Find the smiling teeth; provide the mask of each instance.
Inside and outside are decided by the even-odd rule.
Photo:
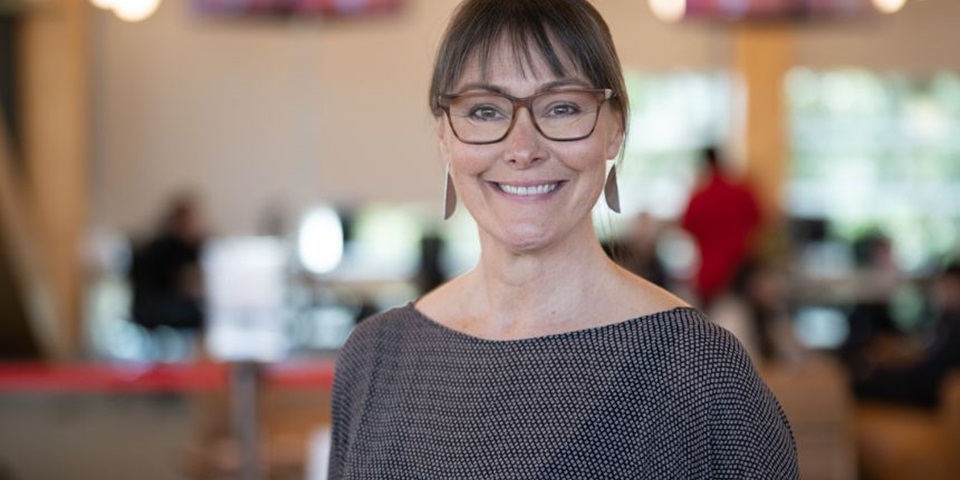
[[[551,192],[557,188],[558,184],[556,183],[542,185],[525,187],[526,186],[514,186],[503,184],[498,184],[499,188],[504,192],[509,194],[523,196],[539,195]]]

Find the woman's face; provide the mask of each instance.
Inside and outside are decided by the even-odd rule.
[[[530,111],[524,108],[517,109],[515,123],[506,138],[497,143],[482,145],[465,144],[456,138],[444,114],[437,118],[436,129],[443,158],[450,166],[450,172],[459,198],[478,223],[482,237],[498,242],[517,253],[532,252],[547,248],[570,238],[572,232],[592,231],[591,211],[603,189],[606,160],[616,158],[623,137],[619,119],[607,102],[603,103],[594,132],[588,138],[574,141],[552,141],[541,135],[532,122]],[[526,97],[545,90],[607,88],[607,85],[593,85],[580,73],[566,78],[555,77],[543,59],[534,53],[526,71],[519,69],[511,48],[502,46],[492,53],[484,79],[477,59],[470,63],[451,93],[499,91],[515,97]],[[568,63],[567,72],[578,71]]]

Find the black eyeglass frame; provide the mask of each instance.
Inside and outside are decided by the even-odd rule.
[[[505,93],[489,92],[482,93],[476,92],[471,92],[456,94],[439,94],[438,105],[445,113],[452,131],[458,140],[466,144],[479,145],[493,144],[504,140],[510,133],[516,124],[517,114],[520,107],[526,108],[530,115],[531,121],[536,129],[543,137],[553,141],[578,141],[589,137],[595,131],[602,105],[607,101],[614,97],[613,89],[585,89],[547,90],[525,97],[516,97]],[[563,91],[584,92],[594,94],[598,102],[594,115],[594,120],[591,129],[584,135],[572,138],[555,138],[548,135],[543,131],[538,123],[532,108],[534,100],[544,95],[562,93]],[[513,108],[509,126],[501,137],[488,141],[470,141],[462,139],[453,124],[450,108],[450,102],[460,97],[477,95],[495,95],[507,99],[512,102]]]

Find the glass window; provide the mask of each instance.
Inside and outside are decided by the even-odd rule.
[[[789,73],[786,83],[786,97],[791,137],[792,159],[787,195],[787,211],[797,217],[826,218],[839,238],[852,240],[871,230],[880,230],[892,238],[900,265],[909,270],[922,268],[957,247],[960,228],[960,76],[954,73],[942,73],[923,77],[904,74],[882,74],[856,69],[844,69],[819,72],[797,67]]]

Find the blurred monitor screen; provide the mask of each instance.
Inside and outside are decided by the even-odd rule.
[[[206,342],[207,348],[214,359],[225,361],[275,361],[284,358],[288,349],[286,304],[287,296],[287,282],[286,245],[282,240],[269,237],[227,237],[210,239],[204,249],[202,261],[206,302],[207,327]]]
[[[874,14],[876,10],[870,0],[686,0],[685,20],[712,20],[725,21],[748,20],[771,20],[798,21],[831,18],[859,18]]]

